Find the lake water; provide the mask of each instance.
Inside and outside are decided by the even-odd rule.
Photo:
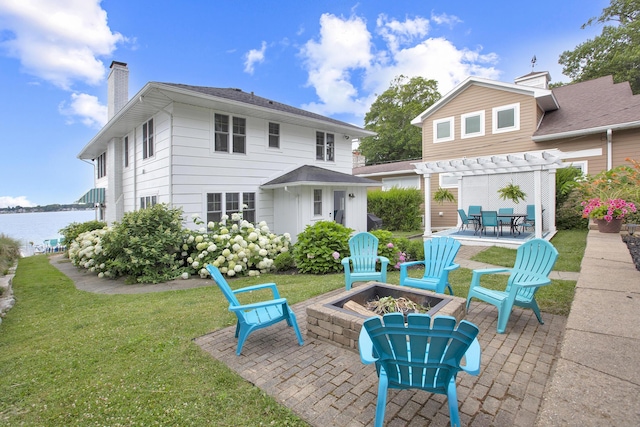
[[[0,233],[17,240],[21,243],[21,248],[24,255],[29,255],[33,254],[33,249],[29,242],[33,242],[36,245],[42,245],[44,240],[59,238],[61,237],[59,230],[74,222],[80,223],[93,220],[95,219],[95,210],[82,210],[79,211],[37,212],[32,213],[0,214]]]

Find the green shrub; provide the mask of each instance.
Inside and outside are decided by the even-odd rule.
[[[74,241],[79,235],[86,232],[104,228],[108,225],[104,222],[93,220],[85,222],[82,223],[74,222],[63,228],[59,231],[67,245]]]
[[[564,200],[561,205],[557,206],[556,211],[556,227],[558,230],[581,229],[587,229],[589,220],[582,217],[582,212],[583,208],[580,203],[583,199],[581,194],[578,190],[574,189],[565,197],[563,197]]]
[[[20,245],[18,241],[7,236],[3,234],[0,234],[0,276],[6,275],[8,273],[8,269],[17,261],[20,256]]]
[[[130,281],[145,283],[157,283],[173,279],[180,275],[180,245],[183,239],[182,212],[181,208],[170,208],[164,204],[159,204],[149,208],[125,213],[121,222],[115,224],[110,232],[105,234],[102,239],[102,247],[104,251],[104,261],[105,267],[112,277],[128,276]]]
[[[382,219],[384,229],[392,231],[411,231],[421,228],[421,211],[420,206],[423,202],[423,195],[418,189],[402,189],[394,187],[388,191],[373,191],[368,193],[368,211],[374,214]]]
[[[345,227],[332,221],[320,221],[312,225],[307,225],[304,231],[299,234],[296,244],[294,245],[293,254],[298,269],[300,273],[323,274],[343,271],[341,263],[342,258],[349,256],[348,241],[353,230]]]
[[[276,256],[273,264],[277,272],[281,272],[290,270],[295,267],[295,261],[291,252],[287,251]]]

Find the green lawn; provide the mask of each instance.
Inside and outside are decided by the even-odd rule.
[[[215,287],[134,295],[101,295],[78,291],[67,277],[50,265],[46,256],[34,256],[21,259],[13,284],[17,303],[0,326],[0,425],[46,426],[51,425],[78,426],[187,425],[298,426],[306,424],[293,413],[202,351],[192,339],[235,323],[235,317],[227,311],[228,304]],[[293,304],[344,286],[344,276],[340,274],[320,275],[264,275],[258,278],[241,278],[229,281],[233,288],[264,282],[276,282],[281,293]],[[554,281],[537,294],[542,311],[567,315],[571,303],[575,282]],[[456,296],[466,297],[472,271],[460,268],[449,276]],[[571,248],[580,244],[577,238],[564,245],[556,244],[561,253],[583,253]],[[503,287],[507,277],[495,275],[482,285]],[[398,284],[398,271],[388,273],[388,282]]]
[[[579,272],[581,263],[586,245],[586,241],[588,230],[561,230],[552,238],[551,243],[555,246],[559,253],[558,259],[554,267],[554,271]],[[474,261],[509,267],[513,266],[516,256],[516,250],[498,247],[490,247],[473,257]]]

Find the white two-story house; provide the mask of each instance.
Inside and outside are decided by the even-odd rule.
[[[149,82],[132,99],[128,98],[128,69],[126,64],[113,61],[109,77],[108,122],[80,152],[78,158],[95,162],[95,185],[79,201],[96,204],[100,218],[110,223],[121,220],[125,213],[160,203],[183,208],[185,215],[197,214],[205,221],[219,221],[223,215],[241,211],[245,219],[255,223],[265,220],[274,233],[291,233],[292,239],[308,225],[320,220],[333,220],[360,232],[367,229],[367,187],[377,184],[373,181],[351,175],[351,140],[374,134],[356,126],[273,101],[239,89],[192,86],[181,84]]]

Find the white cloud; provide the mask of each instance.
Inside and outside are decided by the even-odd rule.
[[[245,61],[245,65],[244,72],[249,74],[253,74],[254,70],[254,65],[257,63],[263,63],[265,58],[265,54],[267,46],[264,40],[261,45],[261,49],[259,50],[255,49],[251,49],[245,56],[246,60]]]
[[[80,117],[80,121],[87,126],[100,128],[106,124],[108,116],[107,106],[100,104],[97,97],[91,95],[80,93],[73,93],[69,103],[64,102],[59,105],[59,112],[67,117],[69,125],[75,122],[75,117]]]
[[[308,74],[307,84],[315,88],[319,101],[302,106],[321,114],[349,114],[362,118],[376,97],[387,89],[394,78],[400,74],[410,77],[419,76],[437,81],[439,90],[443,95],[470,75],[496,79],[500,76],[495,66],[499,58],[495,53],[482,54],[482,46],[472,50],[465,47],[460,48],[442,37],[428,37],[433,23],[452,25],[461,21],[455,16],[443,14],[431,16],[431,21],[421,16],[400,21],[381,14],[376,21],[375,35],[370,32],[364,19],[356,16],[345,18],[325,13],[320,19],[320,33],[317,40],[309,40],[301,50]]]
[[[98,58],[109,55],[116,49],[116,44],[125,40],[121,34],[112,32],[107,24],[107,14],[100,6],[100,0],[58,0],[54,2],[47,0],[16,1],[0,0],[0,26],[13,36],[2,42],[0,46],[10,55],[19,59],[25,72],[50,82],[59,87],[68,90],[75,80],[94,85],[102,83],[106,71],[104,65]]]
[[[12,196],[0,196],[0,208],[6,208],[19,206],[22,207],[33,207],[38,206],[28,200],[27,200],[26,196],[10,197]]]

